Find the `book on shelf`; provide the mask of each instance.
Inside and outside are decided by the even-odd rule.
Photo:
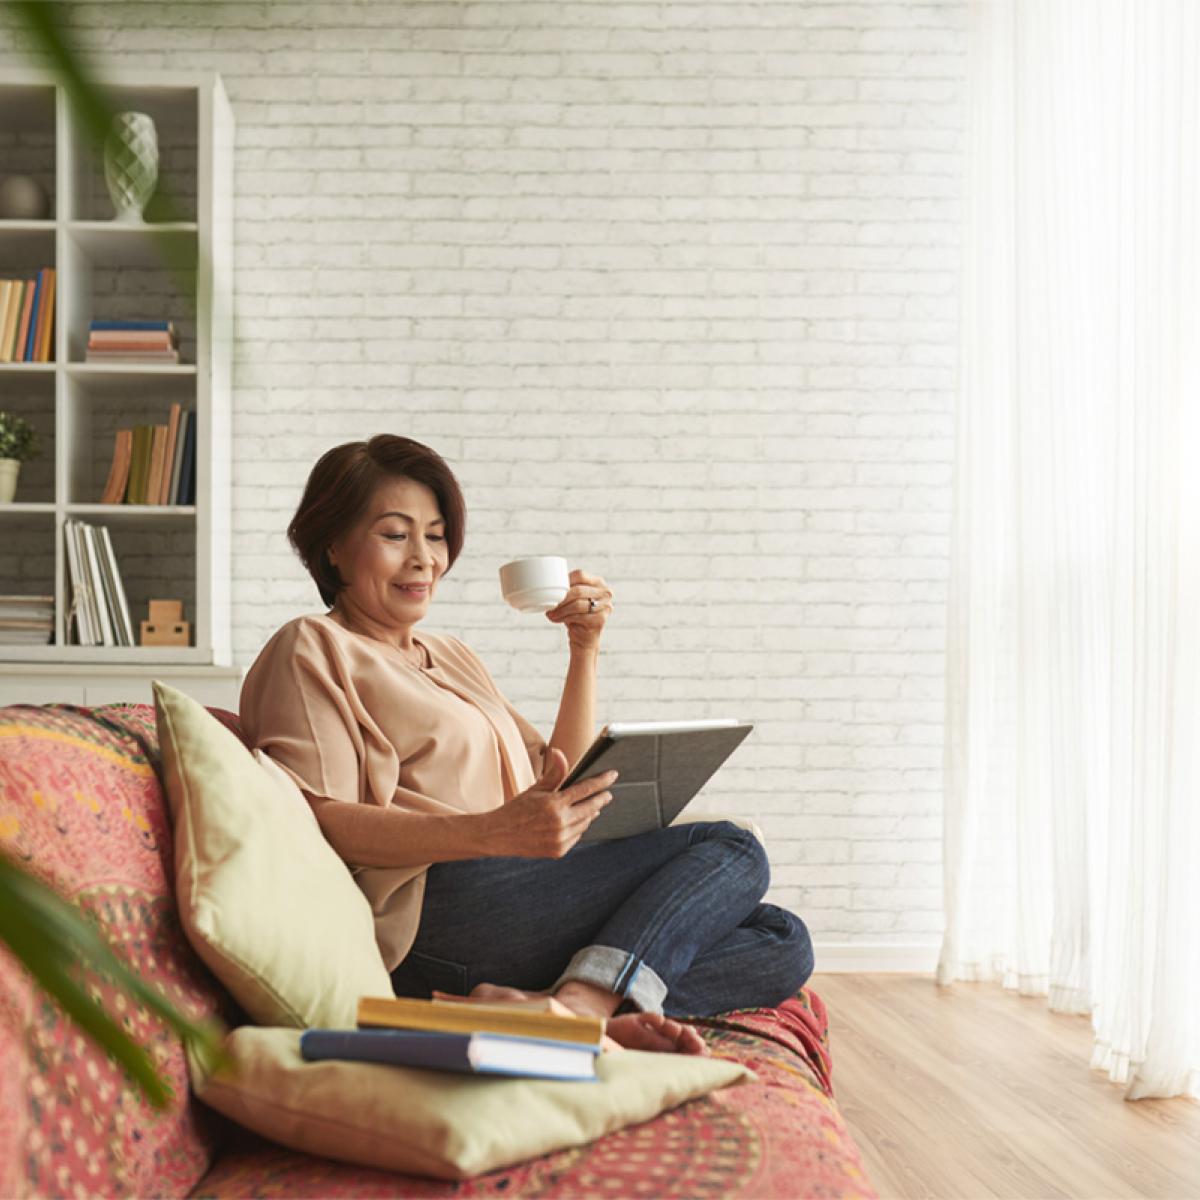
[[[143,499],[146,504],[157,504],[164,471],[164,459],[168,429],[167,425],[155,425],[153,430],[148,471]]]
[[[16,315],[21,305],[24,289],[24,280],[0,280],[0,362],[13,362],[13,346],[16,340]]]
[[[38,275],[38,284],[39,290],[36,319],[31,318],[31,345],[26,356],[26,361],[47,362],[51,361],[52,338],[53,332],[56,283],[56,273],[54,268],[43,268]]]
[[[594,1080],[598,1046],[482,1032],[460,1033],[390,1029],[347,1030],[313,1028],[301,1033],[300,1054],[306,1061],[337,1060],[362,1061],[446,1071],[582,1081]]]
[[[118,569],[109,531],[106,526],[98,526],[98,532],[102,543],[104,567],[110,590],[115,602],[114,612],[117,626],[120,645],[131,647],[137,645],[127,598]]]
[[[194,505],[196,501],[196,427],[197,415],[195,410],[190,410],[187,414],[186,428],[184,434],[180,472],[176,503],[184,505]]]
[[[167,423],[163,425],[142,425],[116,431],[112,458],[106,483],[99,502],[107,504],[132,504],[169,505],[194,504],[195,411],[184,412],[180,403],[170,405]],[[188,487],[189,500],[183,499],[183,486]]]
[[[128,482],[132,454],[133,434],[131,429],[121,429],[116,432],[113,457],[108,476],[100,502],[106,504],[118,504],[123,500]]]
[[[172,322],[93,320],[90,324],[85,361],[94,362],[162,363],[175,364],[180,362],[177,334]]]
[[[174,448],[171,474],[168,491],[169,503],[182,504],[180,485],[184,456],[189,455],[194,459],[195,450],[194,437],[189,441],[187,433],[195,420],[194,410],[186,413],[181,413]]]
[[[45,284],[43,275],[40,271],[34,283],[34,297],[29,324],[23,349],[23,361],[33,361],[36,347],[36,332],[42,303]]]
[[[0,594],[0,645],[33,644],[46,644],[52,640],[54,627],[54,601],[51,595]]]
[[[164,464],[160,484],[155,502],[159,505],[171,504],[171,480],[173,472],[173,462],[182,412],[181,404],[174,403],[170,406],[164,455]]]
[[[143,320],[133,319],[93,319],[89,327],[90,331],[107,332],[156,332],[175,333],[174,323],[166,319]]]
[[[487,1033],[567,1042],[599,1048],[603,1042],[605,1022],[602,1018],[576,1015],[552,997],[533,997],[526,1001],[477,1003],[469,1001],[431,1000],[400,997],[361,997],[357,1009],[357,1025],[361,1028],[393,1028],[448,1033]]]
[[[14,360],[19,360],[23,358],[31,324],[37,287],[35,281],[28,281],[25,291],[25,297],[14,354]]]
[[[48,362],[52,341],[55,270],[42,267],[32,279],[0,279],[0,362]]]
[[[133,351],[100,351],[87,349],[84,360],[89,363],[112,363],[177,365],[181,362],[178,351],[151,351],[147,350]]]
[[[152,445],[152,426],[140,425],[133,429],[133,447],[131,469],[126,502],[132,504],[144,503],[144,483],[148,468],[149,456]]]
[[[83,556],[91,593],[94,600],[94,614],[97,618],[101,645],[110,646],[116,645],[115,631],[106,594],[104,589],[98,544],[96,540],[94,527],[81,522],[79,528],[83,549]]]
[[[108,529],[69,519],[64,524],[69,578],[71,586],[71,603],[67,618],[67,639],[71,641],[71,622],[74,621],[75,644],[86,646],[135,646],[127,600]]]
[[[23,281],[5,279],[0,281],[0,361],[7,362],[12,361],[9,345],[10,339],[7,333],[17,306],[19,296],[23,288]]]
[[[98,643],[93,628],[89,602],[90,580],[84,575],[81,545],[73,520],[64,523],[67,564],[71,587],[71,597],[67,617],[68,628],[66,640],[71,641],[70,626],[74,622],[75,642],[80,645],[93,645]]]

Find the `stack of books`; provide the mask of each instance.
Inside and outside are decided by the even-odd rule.
[[[54,602],[52,596],[40,595],[0,594],[0,644],[6,645],[29,644],[46,644],[52,640],[54,620]]]
[[[117,431],[109,474],[99,502],[107,504],[191,505],[196,501],[196,414],[194,410],[184,413],[179,404],[172,404],[167,425],[143,425]]]
[[[56,272],[54,268],[42,268],[34,279],[0,279],[0,362],[47,362],[51,360]]]
[[[68,519],[64,525],[68,569],[71,583],[71,605],[67,617],[67,638],[70,642],[73,619],[75,644],[86,646],[112,646],[131,647],[136,644],[127,600],[108,529]]]
[[[176,332],[172,322],[165,320],[94,320],[90,323],[86,358],[87,362],[177,364],[180,360]]]
[[[595,1057],[602,1048],[605,1024],[603,1019],[577,1016],[552,998],[490,1004],[437,1000],[364,997],[359,1001],[356,1030],[308,1029],[300,1037],[301,1056],[307,1060],[337,1059],[374,1062],[438,1070],[570,1080],[595,1080]]]

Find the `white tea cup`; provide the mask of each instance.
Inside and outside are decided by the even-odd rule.
[[[538,556],[512,561],[500,567],[499,572],[502,595],[508,604],[522,612],[546,612],[562,601],[570,587],[568,560],[559,556]]]

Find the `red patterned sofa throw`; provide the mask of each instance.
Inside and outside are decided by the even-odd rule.
[[[113,706],[91,711],[64,706],[0,708],[0,838],[7,852],[44,881],[97,917],[125,959],[191,1016],[218,1013],[233,1019],[223,990],[191,950],[179,927],[173,896],[173,853],[165,806],[153,764],[158,748],[152,709]],[[146,1012],[93,976],[96,996],[149,1051],[176,1094],[168,1109],[155,1111],[100,1048],[83,1036],[31,982],[23,970],[0,946],[0,1196],[186,1195],[211,1166],[220,1119],[190,1099],[183,1051],[179,1040]]]

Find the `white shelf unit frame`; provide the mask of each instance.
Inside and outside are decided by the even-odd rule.
[[[0,138],[20,146],[23,121],[34,143],[50,124],[54,136],[51,220],[0,222],[0,278],[46,264],[57,268],[53,362],[46,364],[0,364],[0,409],[16,398],[34,412],[52,399],[53,420],[46,448],[53,465],[52,491],[44,471],[29,500],[23,500],[25,466],[17,503],[0,506],[0,591],[43,591],[12,555],[39,554],[43,529],[53,538],[53,577],[36,575],[55,596],[55,641],[48,645],[0,645],[0,673],[37,675],[35,663],[103,670],[107,666],[228,666],[231,660],[230,589],[231,358],[232,354],[233,113],[220,78],[212,72],[149,72],[101,76],[116,108],[150,112],[157,125],[163,177],[189,220],[154,224],[152,198],[145,227],[116,224],[103,182],[102,165],[73,119],[64,91],[52,78],[33,72],[0,72]],[[85,647],[66,643],[70,594],[63,529],[71,517],[109,526],[126,584],[135,632],[149,598],[184,596],[193,642],[187,647]],[[164,423],[172,401],[197,412],[196,499],[195,506],[105,505],[97,504],[107,473],[115,424]],[[160,316],[177,321],[185,365],[86,363],[87,327],[94,316]],[[195,266],[191,300],[184,296],[159,248],[167,238]],[[127,567],[133,561],[162,565],[144,567],[140,583]],[[175,289],[173,311],[161,311],[161,299]],[[142,300],[137,281],[144,277],[153,294]]]

